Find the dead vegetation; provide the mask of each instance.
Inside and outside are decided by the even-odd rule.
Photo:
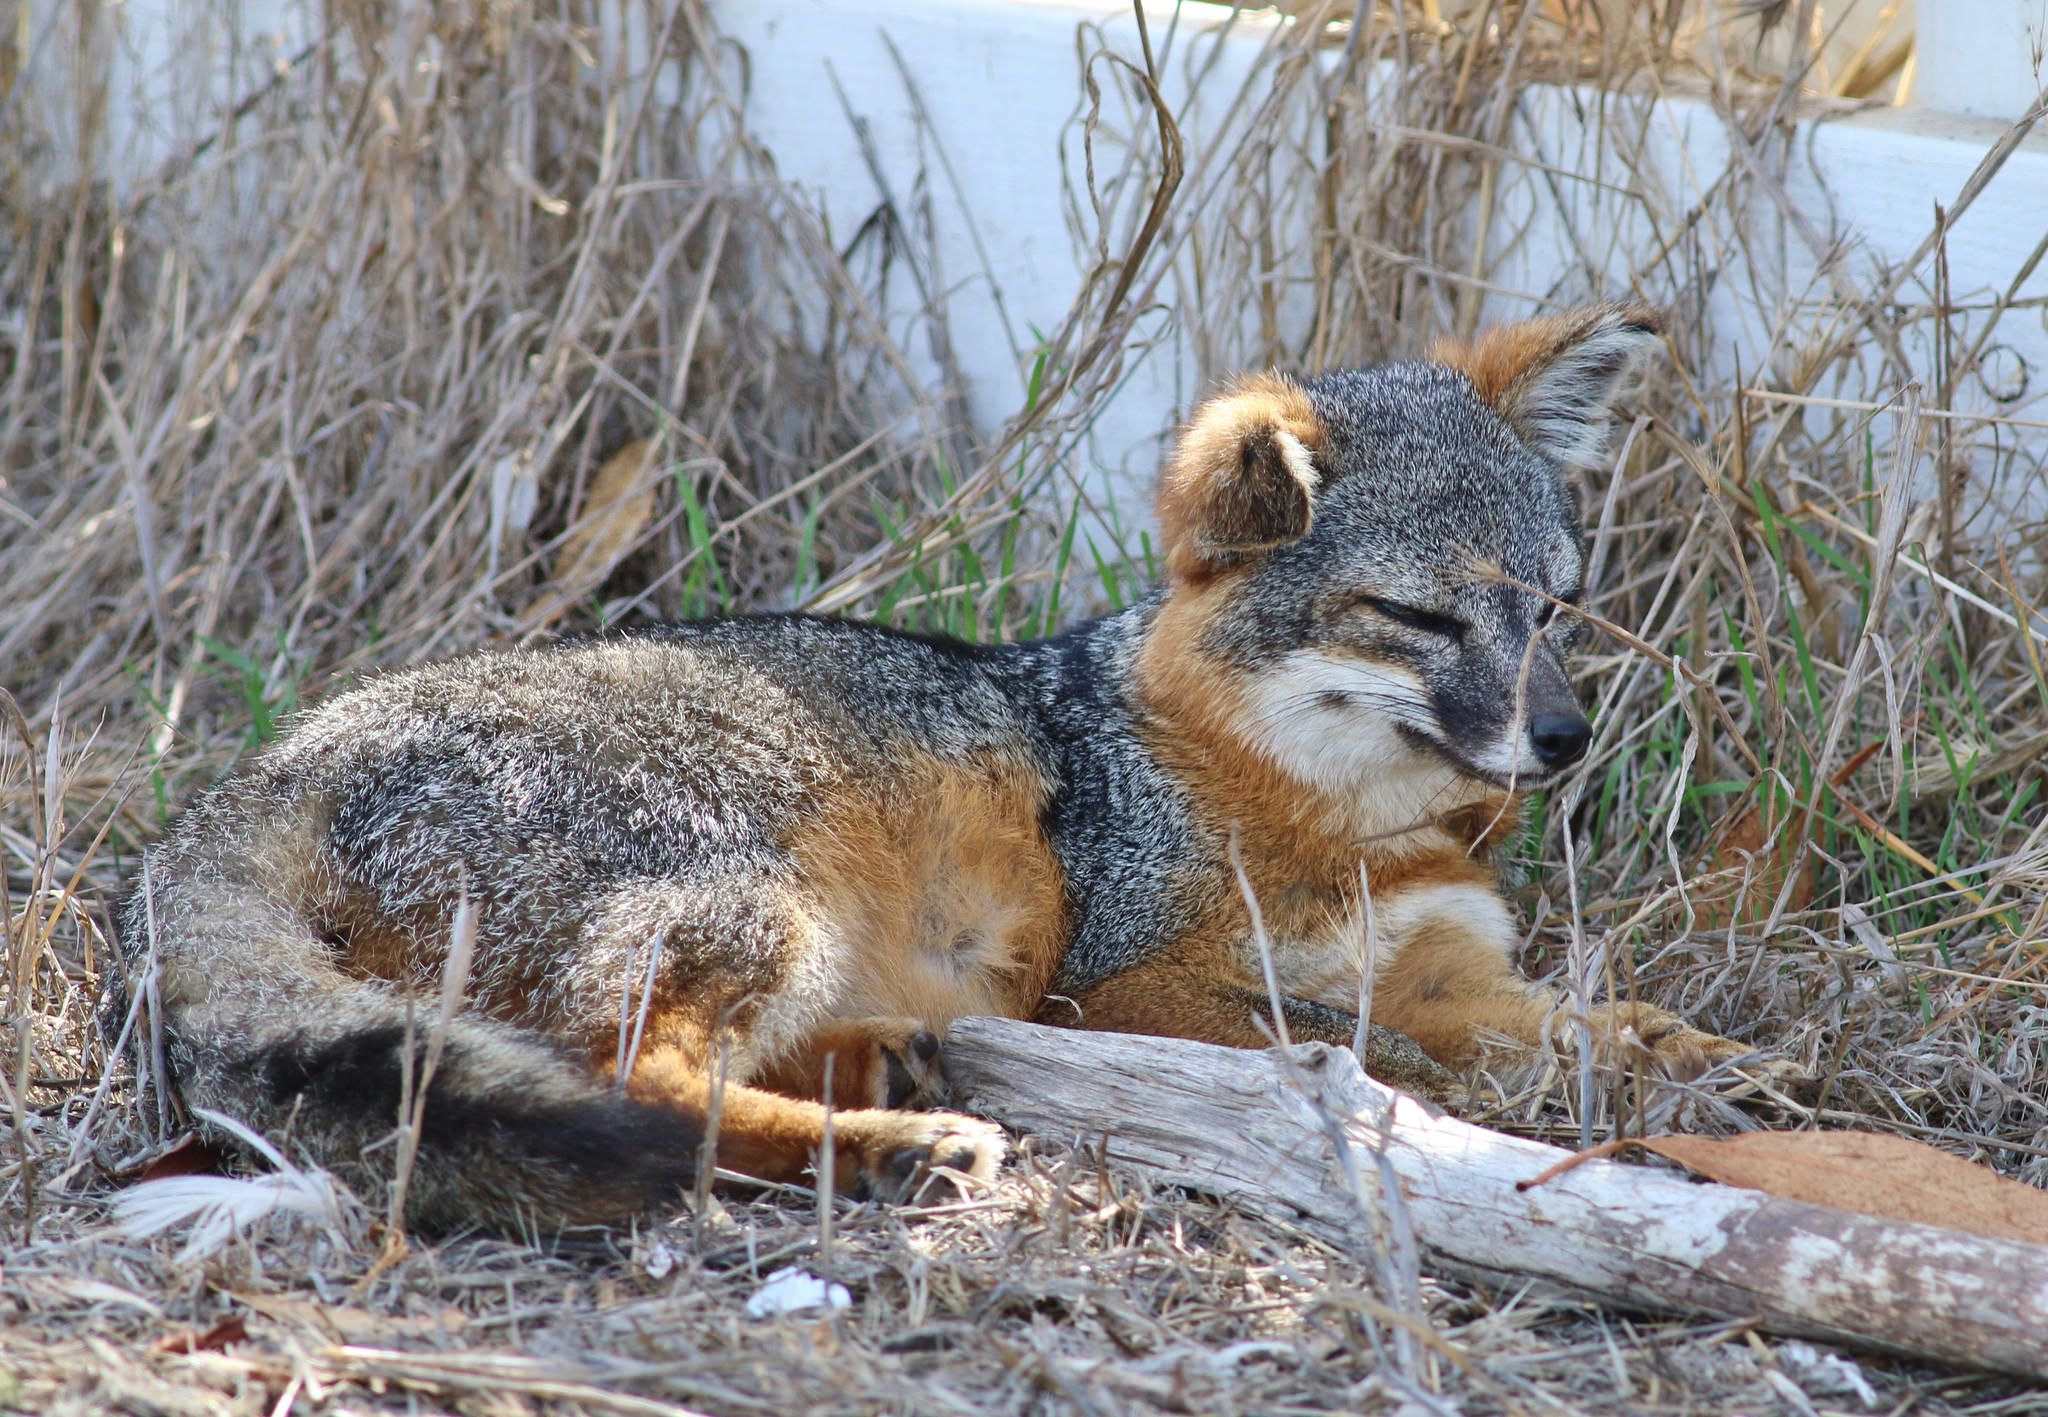
[[[734,1201],[661,1230],[538,1249],[467,1241],[382,1266],[366,1216],[265,1233],[201,1262],[105,1228],[111,1182],[181,1131],[168,1100],[103,1070],[110,1049],[93,1018],[112,892],[164,815],[310,698],[371,667],[618,618],[809,602],[967,634],[1024,634],[1143,581],[1145,556],[1075,468],[1090,423],[1174,316],[1198,373],[1396,356],[1532,298],[1633,287],[1678,311],[1674,369],[1643,390],[1611,480],[1591,488],[1597,622],[1580,669],[1601,735],[1578,785],[1540,805],[1521,849],[1531,971],[1675,1006],[1713,1030],[1793,1053],[1826,1079],[1820,1103],[1777,1120],[1896,1130],[2038,1184],[2048,1179],[2048,825],[2044,414],[2007,386],[2000,322],[2042,319],[2041,249],[1993,290],[1950,290],[1941,272],[1960,211],[1999,180],[2000,139],[1906,264],[1876,262],[1792,192],[1798,113],[1871,94],[1900,29],[1816,80],[1822,6],[1297,6],[1236,94],[1192,60],[1194,19],[1137,41],[1083,27],[1075,236],[1095,260],[1069,315],[1032,350],[1034,394],[1003,427],[971,427],[959,388],[924,384],[876,285],[777,182],[740,121],[734,62],[693,2],[464,10],[343,0],[274,52],[252,40],[230,102],[192,102],[142,163],[116,153],[118,37],[101,7],[28,7],[6,43],[0,329],[0,914],[8,928],[0,1407],[32,1411],[1452,1411],[2027,1411],[2041,1399],[1988,1380],[1844,1359],[1728,1325],[1685,1326],[1431,1280],[1389,1288],[1383,1264],[1048,1149],[982,1197],[927,1213],[841,1209],[827,1233],[804,1194]],[[1568,1143],[1667,1129],[1741,1130],[1757,1118],[1687,1090],[1560,1078],[1497,1105],[1490,1120]],[[1608,166],[1568,269],[1517,285],[1531,202],[1587,190],[1529,80],[1576,79]],[[1730,143],[1724,170],[1672,171],[1643,94],[1689,92]],[[835,1317],[756,1321],[743,1308],[769,1271],[795,1261],[847,1284],[853,1305]],[[1734,325],[1749,341],[1739,384],[1712,354]],[[1745,8],[1790,20],[1760,46]]]

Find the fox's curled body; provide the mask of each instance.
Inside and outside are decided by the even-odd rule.
[[[717,1162],[768,1179],[802,1178],[823,1140],[828,1069],[841,1183],[900,1196],[934,1163],[985,1175],[1002,1154],[996,1129],[946,1112],[908,1110],[940,1097],[935,1041],[955,1018],[982,1012],[1259,1047],[1271,1024],[1244,888],[1259,902],[1291,1036],[1350,1043],[1368,959],[1375,974],[1368,1067],[1433,1092],[1490,1037],[1539,1042],[1552,1001],[1512,971],[1513,924],[1478,848],[1512,818],[1514,792],[1575,759],[1586,738],[1560,659],[1581,571],[1577,505],[1566,471],[1591,461],[1611,386],[1654,327],[1640,307],[1606,306],[1499,331],[1432,364],[1242,383],[1196,413],[1160,489],[1169,582],[1137,606],[1036,643],[982,647],[827,619],[780,615],[680,625],[525,651],[492,652],[386,675],[332,699],[191,807],[148,856],[118,917],[127,976],[154,1005],[170,1072],[186,1098],[290,1139],[358,1185],[377,1187],[405,1086],[422,1069],[453,921],[465,901],[475,924],[466,992],[429,1087],[408,1216],[430,1227],[607,1221],[670,1200],[698,1168],[714,1075],[722,1075]],[[1658,1063],[1683,1070],[1737,1050],[1646,1008],[1627,1018]]]

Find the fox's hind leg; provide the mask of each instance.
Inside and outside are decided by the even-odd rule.
[[[586,954],[592,976],[613,980],[587,1007],[605,1016],[588,1045],[597,1057],[632,1051],[626,1089],[629,1096],[707,1114],[717,1070],[726,1069],[717,1125],[718,1165],[769,1181],[803,1181],[816,1166],[825,1141],[824,1068],[832,1059],[833,1182],[840,1191],[898,1201],[916,1193],[934,1165],[983,1179],[993,1174],[1006,1149],[999,1127],[949,1113],[899,1110],[937,1100],[937,1041],[923,1023],[907,1018],[843,1020],[837,935],[812,918],[806,898],[767,874],[736,871],[697,881],[642,881],[613,892],[597,916]],[[648,940],[660,942],[659,960],[648,963]],[[617,1047],[622,1026],[630,1048]]]
[[[944,1167],[981,1181],[992,1177],[1007,1148],[1001,1129],[990,1122],[946,1112],[912,1112],[874,1106],[833,1111],[833,1183],[840,1192],[892,1201],[914,1199],[935,1167]],[[737,1083],[727,1083],[719,1099],[716,1150],[719,1166],[768,1181],[805,1182],[818,1165],[825,1140],[827,1112],[823,1104]],[[701,1037],[660,1043],[644,1052],[630,1076],[627,1093],[638,1101],[676,1105],[701,1116],[710,1113],[714,1083],[704,1061],[705,1040]]]

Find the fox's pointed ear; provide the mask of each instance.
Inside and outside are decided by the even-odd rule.
[[[1161,479],[1157,509],[1170,575],[1177,581],[1196,581],[1308,534],[1321,481],[1316,460],[1324,445],[1323,429],[1305,392],[1281,375],[1267,374],[1245,378],[1199,407],[1183,430]]]
[[[1571,469],[1595,468],[1603,458],[1608,407],[1621,378],[1647,350],[1657,345],[1663,326],[1657,311],[1637,300],[1594,306],[1486,330],[1471,342],[1440,338],[1430,349],[1429,358],[1466,374],[1481,397],[1503,415],[1525,443]]]

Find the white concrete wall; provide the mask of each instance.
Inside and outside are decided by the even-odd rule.
[[[785,178],[812,194],[843,244],[887,201],[909,219],[909,253],[890,274],[882,314],[930,378],[941,368],[930,307],[942,295],[947,346],[967,385],[974,433],[989,437],[1020,406],[1037,331],[1053,329],[1072,303],[1099,231],[1119,250],[1148,195],[1141,183],[1117,181],[1130,142],[1147,151],[1153,139],[1112,65],[1093,65],[1104,95],[1094,165],[1109,211],[1087,208],[1079,121],[1084,56],[1106,49],[1137,61],[1137,31],[1126,0],[711,0],[717,24],[747,59],[746,118]],[[1833,302],[1885,286],[1884,271],[1919,248],[1938,202],[1952,205],[2003,126],[1914,109],[1869,112],[1799,126],[1783,169],[1787,217],[1764,195],[1778,161],[1766,161],[1735,228],[1704,197],[1730,162],[1729,136],[1707,102],[1674,94],[1654,103],[1532,87],[1521,99],[1521,143],[1543,164],[1504,171],[1489,280],[1528,298],[1488,297],[1489,315],[1517,315],[1541,301],[1622,289],[1637,270],[1645,294],[1705,311],[1720,371],[1772,369],[1794,358],[1830,327]],[[30,4],[30,79],[61,112],[74,102],[62,80],[76,50],[111,45],[113,85],[103,150],[117,183],[183,150],[315,32],[317,9],[298,0],[130,0],[119,7],[46,0]],[[1140,508],[1162,435],[1212,374],[1247,357],[1253,290],[1195,292],[1193,263],[1183,260],[1146,319],[1151,345],[1128,356],[1125,381],[1077,461],[1121,475],[1119,501]],[[1252,121],[1238,98],[1270,91],[1275,20],[1206,4],[1157,2],[1147,9],[1168,95],[1188,139],[1191,194],[1224,170]],[[2048,134],[2034,134],[1948,235],[1945,254],[1965,345],[2048,226]],[[2048,261],[2021,285],[1994,338],[1999,388],[1959,388],[1957,406],[2048,420],[2048,315]],[[1306,326],[1300,184],[1265,215],[1272,265],[1245,278],[1265,286],[1283,327]],[[1947,0],[1922,12],[1979,54],[2033,52],[2032,12],[2048,0],[1971,0],[2012,14],[1964,27]],[[1681,261],[1651,259],[1668,234],[1687,227],[1722,273],[1704,290]],[[1278,119],[1313,159],[1317,116],[1298,104]],[[1896,291],[1907,304],[1927,300],[1933,263],[1923,260]],[[1585,121],[1593,103],[1605,103],[1604,122]]]
[[[2008,121],[2016,120],[2034,103],[2048,81],[2048,0],[1921,0],[1916,17],[1915,104],[1928,110]]]
[[[53,118],[67,163],[82,143],[97,150],[115,180],[148,171],[190,150],[193,144],[219,127],[221,117],[272,77],[280,63],[303,50],[321,30],[320,7],[293,0],[18,0],[25,14],[29,46],[23,74]],[[94,85],[78,83],[81,72],[104,76],[104,119],[94,118]]]
[[[814,194],[838,233],[852,233],[884,198],[862,161],[850,117],[866,127],[890,192],[900,200],[924,180],[931,191],[936,263],[953,293],[951,332],[981,431],[990,433],[1016,408],[1033,325],[1046,329],[1067,309],[1088,253],[1076,247],[1058,155],[1077,171],[1072,130],[1081,50],[1100,42],[1135,57],[1135,25],[1117,0],[714,0],[723,29],[755,56],[747,113],[786,177]],[[1952,207],[2005,125],[1915,109],[1877,109],[1797,126],[1783,180],[1784,206],[1768,196],[1779,163],[1766,153],[1735,226],[1707,196],[1733,159],[1728,133],[1707,100],[1675,94],[1635,101],[1533,86],[1522,96],[1518,146],[1542,164],[1505,171],[1489,280],[1530,298],[1488,297],[1489,317],[1540,309],[1540,300],[1626,289],[1634,272],[1645,295],[1703,313],[1714,331],[1711,372],[1764,379],[1789,369],[1834,326],[1834,303],[1880,292],[1933,228],[1936,203]],[[1965,347],[2048,228],[2048,131],[2022,143],[1944,241],[1957,338]],[[1203,143],[1237,136],[1227,102],[1267,61],[1268,29],[1242,21],[1226,32],[1227,10],[1182,5],[1167,80],[1195,161]],[[1094,455],[1142,487],[1163,428],[1213,371],[1198,357],[1195,321],[1184,318],[1138,365],[1098,427]],[[1953,392],[1957,408],[2048,420],[2048,315],[2038,305],[2005,314],[1992,339],[1997,390],[1971,379]],[[1719,274],[1705,290],[1678,259],[1654,259],[1670,234],[1688,229]],[[1897,302],[1930,301],[1933,261],[1925,257],[1897,284]],[[2048,299],[2048,261],[2013,293],[2021,302]],[[890,47],[913,76],[930,121],[921,127]],[[1918,369],[1932,369],[1932,346],[1915,335],[1905,351]],[[914,325],[914,301],[896,299],[893,318]],[[1174,12],[1156,8],[1154,35],[1165,31]],[[943,145],[959,190],[935,161]]]
[[[1584,287],[1588,271],[1643,271],[1648,294],[1662,299],[1698,295],[1715,330],[1714,368],[1767,378],[1834,318],[1827,304],[1878,295],[1934,231],[1936,203],[1951,210],[2006,124],[1885,107],[1798,126],[1783,177],[1783,204],[1770,195],[1776,180],[1753,180],[1738,224],[1702,200],[1704,188],[1728,168],[1734,152],[1725,126],[1704,101],[1605,100],[1605,122],[1596,133],[1579,116],[1599,96],[1550,90],[1528,96],[1518,146],[1542,162],[1601,180],[1555,184],[1524,172],[1509,187],[1510,230],[1495,238],[1494,278],[1506,287],[1544,295]],[[2003,294],[2048,230],[2048,132],[2027,140],[1951,226],[1944,241],[1951,302],[1981,305]],[[2048,319],[2038,307],[2001,318],[1994,340],[2013,348],[2026,365],[2026,387],[2019,399],[1996,400],[1972,381],[1956,390],[1957,407],[2011,415],[2048,395]],[[1691,274],[1677,259],[1654,265],[1649,257],[1691,221],[1698,242],[1723,271],[1707,291],[1693,291]],[[1897,302],[1931,302],[1934,262],[1925,255],[1897,282]],[[2048,300],[2048,269],[2038,269],[2015,293],[2019,300]],[[1965,312],[1956,323],[1966,342],[1977,315]]]

